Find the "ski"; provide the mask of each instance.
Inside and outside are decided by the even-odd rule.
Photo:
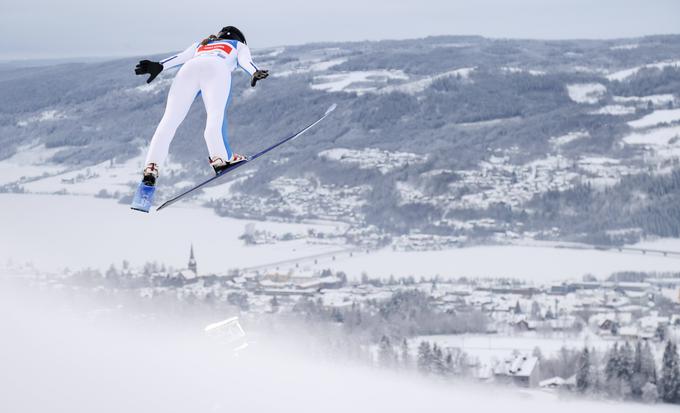
[[[328,115],[336,109],[337,105],[333,103],[320,118],[294,134],[283,139],[255,154],[247,157],[247,160],[235,164],[219,174],[204,181],[168,200],[158,207],[156,210],[159,211],[177,202],[186,196],[195,191],[213,182],[236,169],[258,158],[275,149],[283,144],[296,138],[303,134],[326,118]]]
[[[148,213],[152,205],[155,191],[155,186],[151,186],[147,185],[142,182],[139,185],[134,195],[133,200],[131,204],[131,209],[139,211]]]

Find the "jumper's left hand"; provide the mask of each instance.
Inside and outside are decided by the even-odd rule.
[[[257,70],[253,75],[251,81],[251,87],[255,87],[258,80],[261,80],[267,78],[269,74],[267,70]]]

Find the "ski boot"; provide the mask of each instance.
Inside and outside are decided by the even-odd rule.
[[[150,163],[143,169],[143,178],[136,191],[131,206],[132,209],[148,213],[150,208],[151,208],[156,187],[155,186],[158,176],[158,169],[156,163]]]
[[[143,176],[142,183],[148,186],[155,186],[156,181],[159,175],[158,170],[157,164],[153,163],[149,163],[143,170]]]
[[[213,158],[209,158],[210,165],[212,166],[214,170],[216,175],[218,175],[238,163],[243,162],[248,160],[246,156],[234,153],[229,161],[226,161],[221,158],[217,157]]]

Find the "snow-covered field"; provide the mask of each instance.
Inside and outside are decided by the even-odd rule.
[[[25,145],[18,148],[16,154],[6,159],[0,161],[0,185],[11,183],[22,179],[31,179],[46,175],[58,174],[64,171],[68,168],[63,165],[53,165],[46,163],[46,160],[53,156],[55,153],[64,148],[54,149],[48,149],[41,145]],[[36,167],[37,164],[41,164],[41,167]]]
[[[578,103],[593,104],[597,103],[602,98],[606,92],[606,87],[599,83],[579,83],[577,84],[572,84],[567,86],[567,91],[569,96],[573,101]]]
[[[624,142],[631,145],[640,145],[663,146],[668,145],[672,139],[680,136],[680,126],[671,126],[669,127],[661,127],[641,132],[633,133],[623,138]]]
[[[375,148],[368,148],[361,150],[357,150],[342,148],[335,148],[320,152],[319,157],[326,159],[351,164],[355,164],[362,169],[377,169],[384,174],[398,168],[404,167],[405,165],[422,163],[426,161],[427,157],[418,154],[405,152],[392,152]]]
[[[580,350],[586,345],[590,348],[595,348],[602,351],[609,349],[614,343],[610,340],[606,340],[599,336],[588,332],[577,335],[571,334],[555,334],[545,335],[535,332],[526,332],[513,335],[481,334],[438,335],[414,337],[411,341],[410,347],[416,347],[422,341],[429,341],[445,348],[449,347],[462,349],[469,355],[477,358],[484,363],[510,356],[514,350],[529,354],[538,346],[543,356],[550,357],[556,356],[563,347],[572,350]]]
[[[675,101],[675,98],[673,94],[656,94],[658,95],[638,96],[613,96],[614,102],[619,103],[645,104],[649,102],[656,106],[661,106],[666,105]]]
[[[425,78],[396,85],[387,86],[380,89],[380,93],[400,92],[410,94],[416,94],[421,92],[428,88],[434,81],[451,76],[466,80],[475,69],[473,66],[469,68],[461,68],[431,76]]]
[[[585,138],[590,138],[589,132],[585,131],[575,131],[564,135],[556,137],[551,137],[550,140],[551,143],[556,146],[563,146],[568,144],[574,141]]]
[[[588,273],[603,278],[616,271],[676,271],[680,265],[680,260],[660,256],[590,250],[574,250],[535,246],[481,246],[479,247],[457,248],[434,251],[395,251],[384,249],[377,252],[338,256],[335,260],[326,259],[318,262],[320,266],[345,271],[350,278],[358,279],[363,272],[373,277],[405,276],[455,278],[464,276],[473,278],[488,277],[509,277],[532,280],[539,283],[579,278]]]
[[[590,113],[600,115],[607,115],[620,116],[632,114],[636,111],[635,107],[619,105],[606,105]]]
[[[359,94],[375,91],[378,86],[384,85],[391,80],[407,80],[408,76],[402,70],[372,70],[368,71],[356,71],[316,76],[314,77],[314,81],[310,88],[330,92],[355,92]]]
[[[130,210],[128,206],[112,200],[80,196],[0,194],[0,268],[10,260],[16,265],[31,262],[39,269],[54,270],[66,267],[77,269],[88,267],[105,269],[111,264],[127,260],[136,266],[149,261],[158,261],[177,268],[184,268],[187,262],[190,242],[194,244],[200,273],[218,272],[225,273],[229,268],[254,266],[267,262],[272,262],[336,250],[337,246],[306,244],[303,239],[247,248],[239,238],[249,221],[218,217],[211,209],[178,205],[158,213],[145,214]],[[306,233],[309,228],[324,229],[323,225],[292,224],[255,222],[256,229],[279,233]]]
[[[428,88],[434,81],[451,76],[466,80],[476,68],[472,67],[466,67],[440,73],[435,75],[413,79],[401,70],[381,70],[353,71],[333,73],[315,76],[310,88],[330,92],[354,92],[358,94],[371,93],[385,93],[398,92],[410,94],[417,94]],[[304,71],[322,71],[344,62],[344,59],[337,59],[326,62],[319,63]],[[282,77],[291,73],[285,72]]]
[[[546,246],[486,246],[428,251],[394,251],[388,248],[377,251],[354,253],[345,252],[312,259],[307,257],[342,250],[338,245],[308,244],[302,239],[248,247],[239,239],[248,223],[255,223],[256,229],[280,233],[305,234],[309,228],[328,232],[328,224],[294,224],[250,221],[218,217],[210,209],[178,205],[160,213],[142,214],[112,200],[78,196],[0,194],[0,268],[10,261],[16,265],[30,262],[39,269],[55,270],[67,267],[74,269],[89,267],[105,269],[111,264],[127,260],[136,266],[152,260],[183,269],[187,262],[189,243],[194,245],[201,273],[225,273],[228,269],[258,266],[293,259],[290,264],[279,266],[282,270],[295,267],[297,260],[311,270],[330,268],[345,271],[351,279],[359,279],[364,272],[373,277],[405,276],[478,277],[513,277],[545,282],[573,278],[588,274],[604,277],[615,271],[677,271],[679,260],[659,256],[590,250],[557,249]],[[680,250],[680,244],[668,249]]]
[[[657,110],[639,119],[632,121],[628,122],[628,125],[634,128],[644,128],[653,126],[664,123],[669,123],[673,122],[680,121],[680,109],[670,109],[666,110]]]
[[[613,81],[623,81],[636,74],[643,69],[662,69],[666,67],[680,67],[680,61],[668,61],[662,62],[652,63],[619,71],[612,73],[607,76],[608,80]]]

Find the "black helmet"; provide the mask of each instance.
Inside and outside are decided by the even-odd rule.
[[[233,26],[228,26],[223,28],[222,28],[220,32],[218,33],[217,37],[221,39],[230,39],[239,41],[247,45],[245,37],[241,31],[237,28]]]

